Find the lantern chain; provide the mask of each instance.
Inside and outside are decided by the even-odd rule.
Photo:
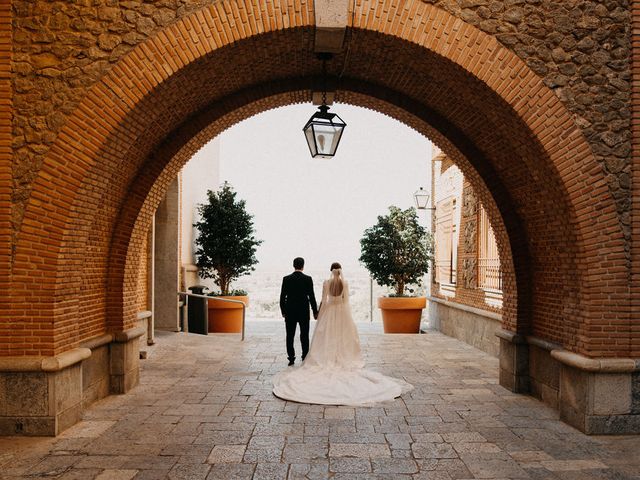
[[[326,105],[327,88],[327,84],[326,77],[327,79],[326,64],[326,58],[323,58],[322,72],[323,78],[323,82],[322,101],[322,105]]]

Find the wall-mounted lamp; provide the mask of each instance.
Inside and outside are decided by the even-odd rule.
[[[427,207],[429,201],[430,195],[420,186],[419,190],[414,193],[415,204],[417,209],[422,210],[435,210],[435,207]]]

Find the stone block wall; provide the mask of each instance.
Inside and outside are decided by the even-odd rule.
[[[0,435],[54,436],[81,420],[83,411],[95,401],[114,393],[127,393],[139,383],[139,342],[145,328],[139,327],[114,335],[106,334],[84,341],[82,346],[53,357],[0,357]]]
[[[47,374],[40,372],[13,372],[2,376],[0,397],[3,401],[0,404],[2,408],[0,420],[0,429],[5,434],[21,434],[32,435],[43,430],[55,435],[55,421],[49,415],[49,399]],[[31,417],[30,421],[25,421],[23,417]]]
[[[532,336],[520,337],[502,330],[497,333],[501,338],[500,377],[502,386],[512,382],[521,386],[523,392],[528,392],[553,408],[559,411],[561,419],[583,432],[596,435],[605,434],[637,434],[640,430],[640,362],[632,359],[592,359],[567,351],[560,346]]]
[[[496,333],[501,327],[501,315],[499,314],[476,308],[450,300],[433,297],[428,299],[429,305],[429,321],[431,327],[447,335],[458,339],[495,357],[500,355],[500,344]]]
[[[55,359],[32,359],[30,363],[6,360],[0,364],[0,435],[8,435],[53,436],[79,421],[83,410],[82,361],[91,355],[88,349],[81,348],[66,353]]]
[[[110,344],[112,340],[112,336],[107,334],[95,338],[83,343],[83,347],[91,349],[91,356],[82,362],[82,378],[83,408],[87,407],[95,401],[108,396],[110,392],[110,376],[109,372],[110,356]]]
[[[559,394],[560,366],[549,354],[549,349],[542,346],[529,344],[529,373],[531,390],[531,394],[556,409],[558,408]]]
[[[590,371],[574,365],[568,365],[561,363],[560,368],[559,393],[559,407],[561,419],[574,426],[585,433],[597,435],[606,434],[627,434],[640,432],[640,396],[638,396],[638,371]]]

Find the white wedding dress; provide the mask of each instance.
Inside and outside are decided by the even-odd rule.
[[[360,406],[391,400],[412,389],[410,384],[364,368],[358,333],[352,317],[349,301],[348,285],[341,277],[340,268],[332,271],[332,279],[323,283],[322,303],[308,354],[300,367],[290,367],[275,376],[273,392],[277,397],[298,402],[314,404]],[[331,296],[330,282],[337,278],[342,281],[342,293],[338,296]]]

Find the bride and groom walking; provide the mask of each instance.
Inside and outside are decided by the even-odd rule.
[[[293,263],[295,272],[283,278],[280,300],[280,309],[285,320],[287,353],[290,367],[274,376],[273,394],[280,398],[303,403],[358,406],[391,400],[412,389],[409,383],[365,369],[357,329],[352,317],[348,284],[343,278],[341,264],[332,263],[330,277],[323,282],[321,304],[317,306],[311,277],[303,273],[304,260],[298,256]],[[301,354],[302,366],[295,367],[295,356],[294,339],[298,323],[300,327]],[[309,339],[310,307],[317,323],[310,346]]]

